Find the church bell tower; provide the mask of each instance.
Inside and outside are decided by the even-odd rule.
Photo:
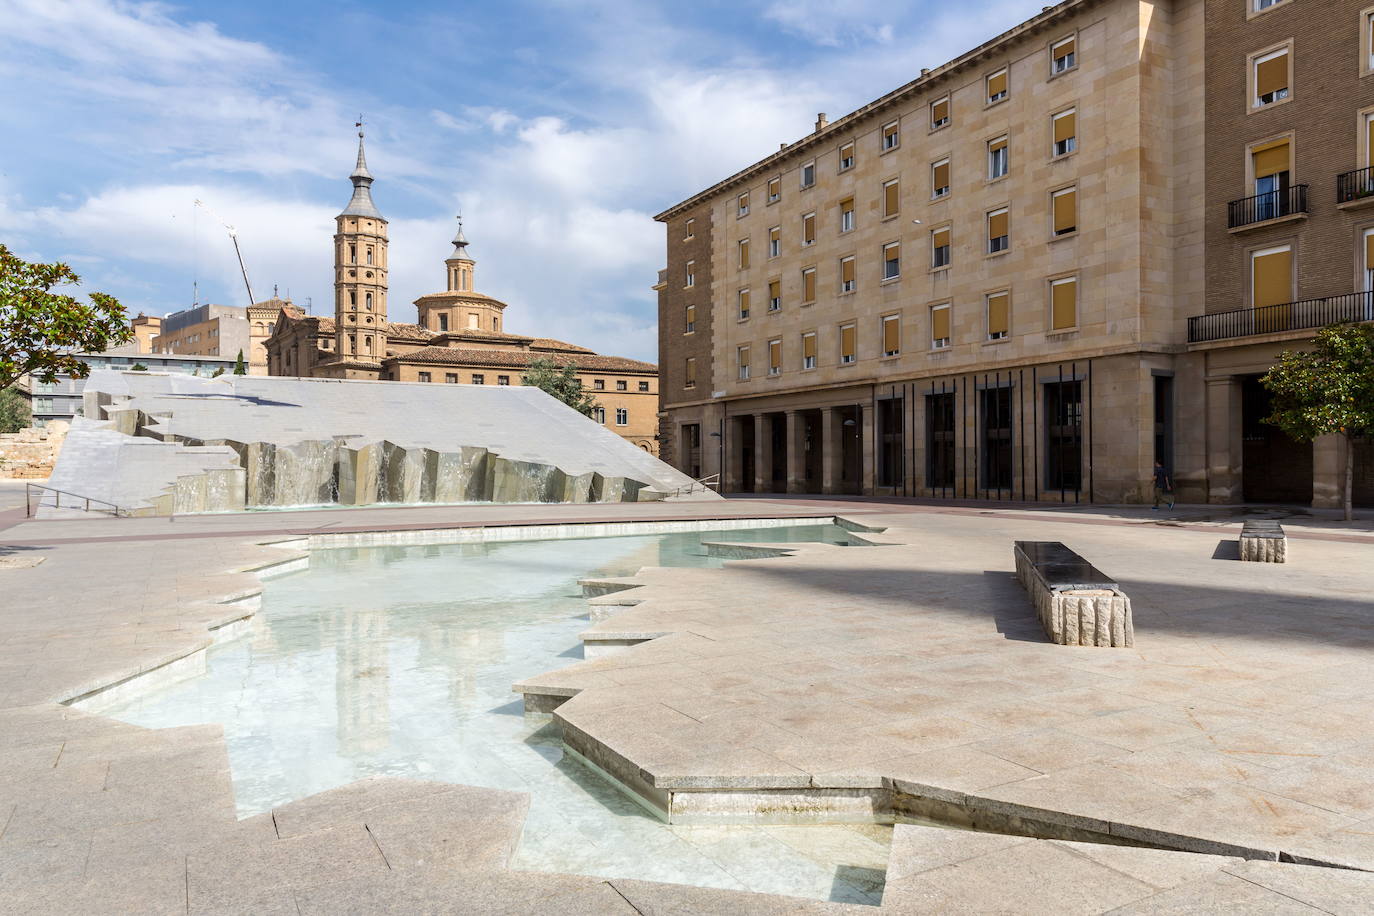
[[[360,128],[357,164],[350,177],[353,187],[352,197],[347,207],[336,217],[335,252],[335,345],[339,360],[378,361],[386,356],[387,320],[387,221],[376,208],[371,196],[372,177],[366,166],[363,133]]]

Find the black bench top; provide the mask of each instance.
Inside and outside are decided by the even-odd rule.
[[[1280,523],[1276,520],[1268,519],[1245,520],[1242,530],[1241,537],[1271,538],[1284,538],[1285,534]]]
[[[1051,589],[1056,590],[1118,590],[1118,584],[1061,542],[1025,541],[1015,541],[1015,547],[1022,552]]]

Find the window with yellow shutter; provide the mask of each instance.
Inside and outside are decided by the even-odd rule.
[[[855,163],[855,144],[851,141],[841,146],[839,152],[839,170],[844,171],[853,167]]]
[[[986,86],[987,102],[991,104],[1003,100],[1009,95],[1008,70],[1004,68],[986,77]]]
[[[750,290],[746,288],[738,291],[738,313],[740,319],[747,319],[750,315]]]
[[[685,234],[684,241],[694,238],[694,228],[695,218],[690,218],[685,221]]]
[[[1052,43],[1050,52],[1052,74],[1058,74],[1073,68],[1076,64],[1076,36],[1071,36]]]
[[[988,177],[990,181],[1003,177],[1008,173],[1009,163],[1008,137],[1004,136],[988,141]]]
[[[742,346],[737,348],[737,357],[738,377],[741,381],[750,379],[750,348],[747,346]]]
[[[686,262],[685,271],[684,286],[689,288],[694,286],[695,277],[694,268],[695,263],[692,259]]]
[[[1000,208],[987,214],[988,248],[988,253],[996,253],[1008,250],[1009,246],[1009,208]]]
[[[817,365],[817,340],[815,332],[810,332],[802,334],[802,343],[803,369],[814,369]]]
[[[1072,187],[1052,192],[1051,197],[1052,223],[1052,235],[1056,237],[1076,232],[1077,225],[1076,188]]]
[[[781,305],[780,280],[771,280],[768,285],[768,293],[769,297],[768,304],[768,311],[773,312],[780,310]]]
[[[807,268],[802,270],[802,302],[807,303],[814,302],[816,298],[816,268]]]
[[[881,147],[884,152],[896,148],[900,142],[899,124],[896,120],[883,126],[881,136]]]
[[[856,327],[852,324],[840,326],[840,363],[843,365],[855,363],[857,358],[856,341]]]
[[[900,242],[892,242],[884,245],[882,250],[883,262],[883,279],[888,281],[900,277]]]
[[[1249,222],[1261,221],[1287,215],[1291,210],[1288,192],[1290,186],[1291,150],[1288,139],[1283,139],[1252,148],[1251,157],[1254,185],[1253,212],[1245,214]]]
[[[1057,331],[1077,327],[1077,278],[1066,278],[1052,281],[1051,286],[1051,330]]]
[[[932,230],[931,236],[932,252],[932,268],[938,269],[948,266],[951,261],[951,232],[948,227]]]
[[[1258,333],[1269,333],[1289,330],[1291,306],[1293,298],[1293,266],[1291,246],[1284,245],[1252,252],[1251,257],[1251,303],[1255,311],[1253,330]]]
[[[684,388],[694,388],[696,384],[696,358],[689,357],[685,360],[684,383]]]
[[[1009,336],[1009,303],[1010,297],[1008,292],[1004,291],[990,294],[986,297],[988,334],[988,340],[1000,340]]]
[[[1278,50],[1256,56],[1252,60],[1254,95],[1252,105],[1257,108],[1273,104],[1289,97],[1290,91],[1289,65],[1290,57],[1288,48]]]
[[[777,226],[769,229],[768,238],[768,257],[773,258],[780,256],[780,239],[781,227]]]
[[[1070,109],[1052,116],[1052,156],[1056,157],[1066,155],[1076,150],[1076,109]]]
[[[768,203],[774,203],[781,199],[781,177],[774,177],[767,182],[767,199]]]
[[[749,239],[741,239],[738,243],[738,265],[740,269],[748,269],[750,265],[750,246]]]
[[[943,159],[932,163],[931,167],[932,173],[932,198],[942,198],[950,192],[950,159]]]
[[[782,342],[780,338],[769,341],[769,364],[768,375],[775,376],[780,374],[782,370]]]
[[[686,309],[684,333],[693,333],[695,329],[695,305],[688,305]]]
[[[930,308],[931,332],[931,349],[943,349],[949,347],[951,339],[950,305],[947,303],[934,306]]]
[[[883,186],[884,196],[884,218],[895,216],[899,213],[900,199],[900,187],[898,179],[886,182]]]
[[[854,198],[846,198],[840,202],[839,206],[840,224],[840,232],[847,232],[855,229],[855,219]]]
[[[886,358],[900,354],[900,318],[896,315],[882,317],[881,323],[883,347],[883,353]]]
[[[815,232],[816,226],[816,215],[814,212],[803,215],[802,220],[803,224],[802,231],[802,246],[808,246],[814,244],[816,236]]]
[[[1363,249],[1364,260],[1362,265],[1364,277],[1364,293],[1374,292],[1374,229],[1364,231],[1363,240],[1364,244]],[[1370,314],[1372,297],[1366,296],[1365,312],[1367,320],[1374,317]]]
[[[749,193],[747,192],[737,196],[737,217],[741,217],[746,216],[749,212]]]
[[[946,96],[930,102],[930,119],[931,129],[937,129],[945,126],[950,123],[951,118],[950,109],[950,98]]]
[[[840,266],[841,284],[840,289],[841,293],[853,292],[856,288],[856,261],[853,256],[841,259]]]

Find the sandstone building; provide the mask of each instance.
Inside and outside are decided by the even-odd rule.
[[[1094,502],[1143,501],[1156,458],[1175,471],[1181,500],[1231,502],[1290,462],[1279,446],[1252,450],[1244,424],[1259,408],[1242,403],[1278,349],[1310,337],[1319,322],[1296,307],[1283,329],[1208,316],[1313,294],[1369,289],[1356,217],[1322,197],[1323,218],[1256,209],[1255,229],[1227,226],[1227,202],[1261,192],[1289,201],[1291,182],[1267,177],[1250,187],[1261,152],[1264,172],[1286,132],[1330,132],[1330,139],[1300,149],[1325,176],[1368,162],[1361,96],[1372,28],[1357,8],[1325,1],[1314,17],[1308,0],[1067,0],[832,123],[819,116],[813,133],[665,211],[668,263],[659,283],[663,456],[693,477],[722,472],[724,489]],[[1300,232],[1340,237],[1340,255],[1314,250],[1307,287],[1253,293],[1248,257]],[[1277,49],[1310,69],[1339,68],[1342,90],[1249,104],[1263,63],[1262,94],[1275,92]],[[1322,441],[1308,451],[1306,498],[1334,503],[1335,447]],[[1204,342],[1196,329],[1224,327],[1225,334]]]
[[[391,322],[388,307],[388,223],[373,201],[361,132],[357,162],[352,174],[353,196],[336,219],[334,318],[307,315],[287,301],[280,304],[264,346],[268,373],[274,375],[478,385],[517,385],[532,362],[545,359],[559,365],[574,364],[584,388],[596,397],[595,419],[644,450],[657,455],[658,370],[653,364],[595,353],[590,349],[556,340],[507,332],[504,322],[505,303],[475,289],[475,263],[460,224],[451,255],[445,261],[445,289],[416,299],[418,324]]]

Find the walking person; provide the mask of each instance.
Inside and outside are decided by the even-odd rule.
[[[1167,502],[1167,509],[1174,509],[1174,484],[1168,471],[1158,459],[1154,462],[1153,477],[1154,499],[1153,510],[1157,511],[1162,501]]]

